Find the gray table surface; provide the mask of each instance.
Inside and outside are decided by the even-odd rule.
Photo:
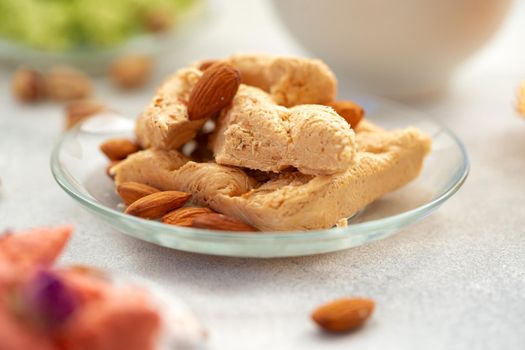
[[[83,262],[148,278],[170,288],[190,305],[210,330],[209,349],[311,349],[325,347],[340,349],[525,349],[525,121],[517,118],[512,106],[518,82],[525,79],[525,5],[517,4],[506,25],[490,44],[464,67],[455,78],[447,94],[437,100],[417,103],[416,107],[429,113],[455,131],[468,147],[472,164],[471,174],[463,188],[435,214],[390,238],[351,250],[317,256],[269,260],[214,257],[175,251],[137,240],[120,233],[84,210],[61,190],[51,177],[48,163],[51,148],[62,129],[62,107],[53,103],[22,107],[9,94],[9,70],[0,71],[0,176],[3,186],[0,202],[0,229],[71,223],[75,225],[75,234],[63,257],[64,262]],[[273,18],[269,4],[259,1],[211,3],[222,15],[210,20],[214,27],[206,29],[174,54],[167,69],[173,69],[197,58],[222,56],[235,51],[262,51],[276,53],[304,54],[303,49],[290,38]],[[332,337],[321,334],[309,319],[309,313],[319,303],[344,295],[365,295],[377,300],[377,311],[365,329],[351,335]],[[148,89],[134,93],[118,93],[105,81],[97,81],[97,96],[124,112],[136,115],[148,100],[152,89],[162,76],[160,71]]]

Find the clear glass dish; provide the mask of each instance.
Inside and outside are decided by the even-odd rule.
[[[433,138],[433,150],[425,161],[424,167],[419,177],[406,186],[379,199],[348,220],[348,227],[311,231],[289,232],[263,232],[255,234],[248,234],[177,227],[124,214],[112,182],[104,172],[108,161],[99,150],[99,144],[110,137],[132,136],[134,121],[120,116],[108,116],[94,117],[64,134],[54,148],[51,158],[51,169],[58,184],[79,203],[120,231],[137,238],[167,247],[185,251],[218,255],[244,257],[279,257],[318,254],[350,248],[390,236],[410,224],[428,215],[439,207],[459,189],[468,175],[469,161],[465,148],[457,137],[447,128],[419,112],[388,101],[365,97],[356,99],[367,109],[367,118],[378,125],[389,129],[411,126],[418,127]]]

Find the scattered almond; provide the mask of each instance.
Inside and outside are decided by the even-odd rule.
[[[227,231],[239,231],[246,232],[257,231],[256,229],[249,225],[236,218],[216,213],[210,213],[206,214],[203,214],[196,216],[192,219],[192,227],[207,229]]]
[[[223,108],[229,105],[233,99],[239,87],[241,78],[240,73],[235,67],[225,63],[217,62],[206,69],[201,77],[194,87],[190,95],[188,105],[188,114],[190,120],[207,119],[218,113]]]
[[[126,209],[125,213],[147,219],[156,219],[160,218],[167,213],[183,206],[191,197],[190,193],[175,191],[164,191],[160,192],[156,192],[143,197],[134,202]]]
[[[110,77],[115,85],[123,89],[137,88],[143,86],[151,75],[152,67],[153,65],[152,60],[149,56],[139,55],[129,55],[131,56],[126,56],[119,59],[112,64],[110,71]]]
[[[370,316],[374,310],[375,304],[373,300],[364,298],[342,298],[323,305],[317,308],[312,315],[312,319],[324,330],[330,332],[344,332],[356,329],[363,325]]]
[[[50,98],[61,101],[80,99],[85,98],[91,95],[93,88],[91,81],[88,76],[81,71],[67,66],[53,68],[44,76],[45,92]]]
[[[364,109],[360,106],[354,102],[346,100],[346,101],[340,100],[342,101],[334,101],[326,104],[331,107],[342,117],[349,123],[352,128],[357,127],[363,117],[365,113]]]
[[[193,218],[199,215],[210,213],[213,213],[214,211],[208,208],[200,207],[184,207],[175,210],[168,213],[162,217],[162,222],[167,224],[180,226],[191,227],[192,225]]]
[[[115,138],[104,141],[100,146],[101,151],[111,160],[124,160],[127,156],[140,150],[140,147],[134,142],[128,139],[124,138]]]
[[[65,109],[65,113],[66,117],[65,126],[67,130],[71,128],[78,123],[106,109],[106,106],[103,104],[94,100],[86,99],[81,100],[73,101],[68,104]]]
[[[125,205],[129,205],[141,198],[154,193],[159,192],[159,190],[153,187],[149,186],[145,184],[134,182],[125,182],[117,185],[117,191],[122,199]]]
[[[112,179],[114,179],[115,175],[111,170],[113,167],[120,163],[120,161],[111,161],[106,167],[106,174]]]
[[[38,72],[34,70],[27,68],[21,68],[17,69],[13,76],[12,81],[12,91],[14,96],[19,100],[23,102],[34,102],[40,99],[45,95],[43,79],[42,75]]]

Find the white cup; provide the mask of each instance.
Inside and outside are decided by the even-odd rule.
[[[426,95],[443,90],[457,66],[484,43],[499,27],[512,0],[272,0],[282,21],[303,45],[353,82],[376,93],[397,97],[409,97]]]

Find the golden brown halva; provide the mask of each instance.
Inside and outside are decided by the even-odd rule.
[[[416,128],[386,131],[363,119],[355,130],[331,108],[321,105],[334,100],[336,92],[336,79],[325,63],[316,60],[250,55],[236,55],[220,61],[234,65],[242,74],[242,82],[230,106],[223,109],[215,122],[215,128],[209,145],[215,156],[215,162],[199,163],[181,154],[181,147],[192,140],[207,120],[189,120],[187,110],[188,99],[194,86],[203,74],[197,65],[181,69],[163,83],[152,101],[139,118],[136,128],[137,139],[145,149],[129,156],[110,169],[117,184],[132,181],[146,184],[161,190],[175,190],[191,193],[193,205],[207,206],[218,212],[238,218],[262,231],[280,231],[330,228],[343,218],[348,217],[386,193],[402,187],[418,175],[431,146],[431,139]],[[253,171],[264,172],[265,176],[255,176]]]

